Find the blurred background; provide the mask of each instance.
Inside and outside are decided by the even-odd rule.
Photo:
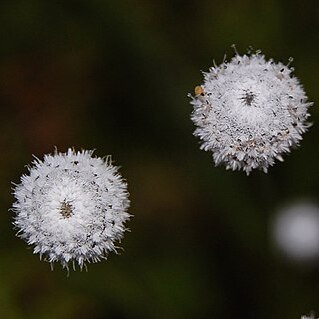
[[[225,53],[232,57],[231,44],[236,43],[239,52],[244,54],[250,45],[263,51],[267,58],[288,62],[290,56],[294,57],[295,73],[302,82],[311,101],[318,102],[318,43],[319,4],[315,1],[261,1],[243,0],[227,1],[137,0],[101,1],[2,0],[0,6],[0,187],[1,191],[0,204],[0,318],[65,319],[63,318],[160,319],[241,318],[294,319],[313,311],[319,311],[319,278],[318,245],[314,245],[318,232],[319,168],[318,164],[319,142],[318,110],[315,105],[310,111],[314,125],[304,137],[301,147],[285,157],[285,162],[276,164],[267,175],[257,170],[248,177],[242,172],[230,172],[221,167],[214,167],[211,154],[199,150],[199,140],[192,135],[194,127],[190,119],[192,108],[187,93],[202,82],[201,70],[207,71],[214,61],[221,63]],[[121,244],[125,250],[119,255],[112,254],[107,261],[89,265],[89,271],[66,273],[58,264],[52,272],[48,263],[42,262],[23,241],[17,238],[12,227],[12,212],[7,210],[12,206],[11,182],[19,182],[20,175],[26,172],[25,165],[32,161],[32,154],[42,158],[43,154],[53,152],[55,147],[64,152],[71,146],[80,149],[95,149],[98,156],[111,155],[129,184],[132,219],[127,225],[130,229]],[[297,202],[297,221],[286,228],[287,212]],[[283,239],[277,234],[288,229],[293,230]],[[301,240],[305,234],[314,234],[306,240]],[[304,247],[311,253],[300,254]],[[312,213],[307,213],[310,204]]]

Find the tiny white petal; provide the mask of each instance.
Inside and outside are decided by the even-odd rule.
[[[109,252],[115,250],[115,242],[121,239],[125,230],[124,223],[131,217],[127,211],[130,203],[128,198],[127,185],[118,172],[118,168],[112,165],[108,156],[105,160],[98,157],[92,157],[93,151],[86,151],[76,152],[69,148],[67,153],[58,153],[45,155],[43,161],[35,159],[29,169],[29,174],[21,176],[21,183],[15,186],[14,193],[16,200],[12,207],[15,213],[14,225],[19,229],[18,236],[24,239],[29,244],[34,246],[34,253],[40,253],[40,257],[44,256],[50,262],[60,262],[62,266],[68,268],[68,262],[75,262],[82,268],[85,262],[95,262],[107,256]]]
[[[237,52],[230,62],[225,62],[218,66],[212,67],[204,76],[204,84],[195,88],[195,95],[192,99],[193,111],[191,118],[197,127],[194,134],[202,140],[201,149],[212,151],[215,164],[225,163],[227,169],[238,170],[243,169],[248,175],[253,169],[258,168],[266,172],[269,166],[273,165],[275,159],[282,161],[282,154],[290,151],[291,147],[298,145],[304,133],[310,125],[306,121],[309,116],[308,107],[313,104],[307,101],[307,96],[297,78],[292,75],[292,68],[281,63],[274,63],[272,59],[267,61],[259,52],[254,54],[240,56]]]

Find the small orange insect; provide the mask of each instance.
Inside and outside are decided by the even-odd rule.
[[[204,90],[202,86],[196,86],[194,89],[195,96],[204,95],[205,91],[204,93]]]

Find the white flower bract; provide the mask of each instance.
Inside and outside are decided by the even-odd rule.
[[[124,223],[131,217],[127,211],[129,204],[127,185],[118,172],[118,168],[112,165],[110,156],[105,158],[93,157],[93,151],[86,151],[76,152],[69,148],[66,154],[56,152],[52,155],[45,155],[43,161],[35,159],[29,169],[29,174],[21,176],[21,183],[15,186],[14,191],[16,202],[12,205],[15,213],[14,224],[19,230],[18,235],[35,248],[33,253],[38,253],[51,263],[60,262],[62,266],[68,268],[69,263],[78,264],[81,269],[86,262],[97,262],[102,258],[106,258],[109,252],[116,250],[115,242],[121,239],[125,230]]]
[[[298,145],[309,125],[306,120],[309,116],[307,110],[312,103],[307,101],[307,96],[297,78],[292,75],[293,68],[280,62],[276,64],[272,59],[268,60],[258,52],[242,56],[237,53],[229,62],[224,61],[221,65],[210,68],[208,72],[204,72],[204,84],[195,88],[195,95],[192,99],[193,111],[191,118],[197,127],[193,134],[201,139],[201,149],[212,151],[215,164],[225,163],[227,169],[238,170],[243,170],[248,174],[254,169],[258,168],[266,172],[269,166],[273,165],[276,159],[283,161],[282,154],[290,151],[291,147]]]

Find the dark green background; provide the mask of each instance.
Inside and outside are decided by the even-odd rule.
[[[221,167],[214,167],[210,153],[199,151],[199,140],[191,135],[194,129],[190,116],[192,108],[186,94],[203,81],[200,70],[208,70],[214,59],[220,64],[225,52],[232,57],[231,44],[236,43],[238,51],[244,53],[249,45],[262,50],[267,57],[286,62],[293,55],[297,75],[303,84],[311,101],[318,101],[318,39],[319,7],[316,1],[260,1],[246,0],[192,1],[172,0],[158,1],[118,0],[108,1],[96,0],[88,1],[2,0],[0,6],[0,187],[1,191],[0,202],[0,318],[62,318],[109,318],[192,319],[211,318],[294,319],[311,310],[319,311],[319,264],[305,265],[292,263],[278,254],[269,240],[269,224],[278,206],[293,200],[306,197],[316,200],[319,194],[318,137],[318,112],[315,105],[311,110],[314,125],[304,137],[301,147],[285,157],[285,162],[276,164],[267,175],[257,171],[247,178],[244,172],[230,172]],[[11,181],[17,182],[34,154],[39,157],[54,150],[55,145],[62,152],[69,147],[95,149],[98,156],[112,154],[124,177],[128,180],[133,218],[128,225],[131,229],[122,242],[124,250],[119,256],[112,254],[107,261],[89,265],[89,271],[71,273],[69,278],[58,264],[52,272],[48,263],[42,262],[22,240],[16,238],[12,225],[12,212],[8,211],[14,199],[11,193]]]

